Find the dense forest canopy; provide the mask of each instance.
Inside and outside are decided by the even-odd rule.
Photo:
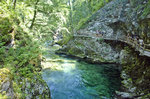
[[[54,34],[59,31],[60,32],[61,30],[64,34],[69,32],[71,31],[72,33],[73,28],[76,29],[76,28],[79,29],[80,27],[87,19],[89,17],[96,11],[106,3],[109,1],[107,0],[95,0],[97,1],[91,0],[45,0],[47,1],[41,0],[24,0],[26,1],[18,0],[12,0],[14,1],[8,0],[5,0],[1,1],[1,14],[5,15],[10,17],[10,19],[15,18],[18,20],[20,25],[24,25],[27,28],[29,28],[33,30],[32,33],[34,30],[34,35],[37,34],[35,35],[41,36]],[[17,23],[15,20],[13,23]]]

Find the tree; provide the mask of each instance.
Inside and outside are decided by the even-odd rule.
[[[34,11],[34,15],[32,21],[30,28],[31,29],[32,29],[36,18],[37,12],[37,7],[39,0],[36,0]]]
[[[14,10],[16,7],[16,1],[18,0],[13,0]]]

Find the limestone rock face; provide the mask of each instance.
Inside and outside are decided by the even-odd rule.
[[[115,62],[119,63],[122,56],[121,50],[127,45],[125,44],[118,44],[118,40],[126,42],[127,40],[126,38],[128,34],[133,35],[137,35],[147,43],[150,43],[149,40],[148,34],[150,30],[149,23],[150,23],[150,19],[147,17],[148,15],[143,16],[143,10],[145,6],[146,6],[148,1],[146,0],[140,0],[142,1],[136,0],[115,0],[109,3],[98,11],[90,18],[88,22],[84,28],[79,30],[78,32],[73,35],[75,35],[73,39],[71,40],[63,47],[62,52],[64,53],[73,55],[81,57],[93,59],[93,61],[106,62]],[[97,32],[103,34],[103,37],[108,38],[110,39],[106,40],[98,36],[97,37]],[[143,34],[144,31],[147,34]],[[125,46],[120,46],[120,45],[124,45]],[[136,5],[139,4],[139,6]]]
[[[12,80],[12,76],[9,70],[5,68],[1,69],[0,70],[0,94],[1,92],[4,98],[6,96],[12,98],[10,99],[14,99],[16,97],[14,92],[13,88],[12,84],[13,86]]]
[[[26,94],[25,95],[24,97],[27,99],[32,99],[33,98],[38,99],[42,98],[46,99],[50,99],[50,91],[48,87],[44,81],[42,80],[41,76],[34,76],[34,78],[33,79],[23,78],[18,82],[16,83],[19,85],[21,85],[22,92]]]
[[[150,67],[150,65],[147,61],[149,60],[149,57],[144,56],[140,56],[141,54],[133,47],[131,47],[132,43],[131,45],[126,43],[127,39],[127,35],[138,35],[139,38],[143,40],[145,44],[150,44],[150,21],[149,14],[145,14],[145,7],[146,9],[149,1],[147,0],[113,0],[113,1],[109,3],[102,8],[94,14],[92,16],[85,25],[85,26],[75,33],[73,38],[65,45],[64,44],[62,49],[57,52],[62,53],[63,53],[89,59],[95,62],[108,62],[113,63],[113,62],[122,64],[128,77],[127,79],[123,78],[124,79],[126,83],[128,84],[130,83],[126,81],[130,79],[133,82],[131,83],[132,87],[124,90],[127,92],[123,92],[119,94],[122,96],[128,98],[142,97],[146,97],[147,98],[149,91],[146,87],[142,88],[142,86],[147,85],[150,81],[149,81],[144,78],[149,78],[148,74],[147,69],[150,70],[149,65]],[[102,35],[106,38],[110,38],[108,39],[104,39],[100,36]],[[136,92],[135,90],[131,92],[131,89],[136,89]],[[147,73],[147,74],[142,74],[143,72]],[[142,93],[144,92],[145,94]]]
[[[11,74],[9,69],[3,68],[4,69],[0,69],[0,98],[5,99],[18,99],[22,98],[27,99],[39,99],[43,98],[46,99],[50,99],[50,91],[48,87],[44,81],[42,79],[40,75],[35,75],[33,79],[26,78],[22,77],[17,78],[19,79],[14,79],[12,74]]]
[[[113,48],[107,43],[99,41],[96,41],[96,38],[92,40],[87,39],[75,38],[74,40],[70,41],[67,45],[63,47],[64,48],[60,50],[61,53],[65,53],[71,55],[77,56],[82,58],[86,58],[91,60],[95,62],[108,62],[112,63],[115,62],[119,62],[119,58],[120,52],[117,52],[116,49]]]

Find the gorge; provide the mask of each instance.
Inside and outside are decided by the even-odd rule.
[[[43,0],[45,1],[37,0],[26,0],[22,1],[16,0],[0,0],[0,99],[149,99],[150,97],[150,22],[150,0]]]

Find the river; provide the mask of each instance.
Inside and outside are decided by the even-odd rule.
[[[45,67],[42,73],[43,78],[46,82],[50,89],[51,93],[51,98],[54,99],[114,99],[114,92],[120,88],[121,81],[120,78],[120,74],[116,64],[93,64],[87,63],[82,60],[74,58],[64,55],[57,55],[53,53],[49,52],[49,55],[46,56],[48,60],[47,61],[45,64]],[[56,56],[54,57],[51,56]]]

